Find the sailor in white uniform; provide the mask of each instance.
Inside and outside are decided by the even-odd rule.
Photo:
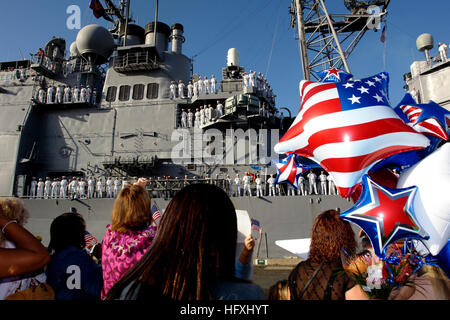
[[[199,95],[199,89],[198,82],[194,80],[193,83],[193,96],[198,97]]]
[[[200,125],[199,127],[205,124],[206,122],[205,113],[205,109],[202,107],[200,107]]]
[[[58,104],[64,103],[63,102],[63,96],[64,90],[62,86],[58,86],[56,90],[56,99]]]
[[[107,181],[106,179],[106,197],[108,198],[112,198],[113,196],[113,181],[111,177],[108,177]]]
[[[204,91],[205,94],[209,94],[210,92],[210,82],[207,76],[206,75],[203,81]]]
[[[120,190],[121,186],[121,182],[118,177],[114,180],[113,185],[113,192],[114,198],[116,198]]]
[[[447,60],[447,52],[448,46],[444,43],[439,42],[439,47],[438,49],[441,59],[442,62],[446,62]]]
[[[233,183],[231,177],[228,175],[227,174],[226,181],[227,193],[230,198],[232,195],[232,185]]]
[[[38,99],[40,103],[45,103],[45,90],[41,87],[39,90],[38,95]]]
[[[99,178],[96,185],[97,198],[103,198],[103,191],[104,183],[102,179],[103,178]]]
[[[214,94],[218,91],[216,89],[217,81],[214,75],[212,75],[210,81],[211,85],[211,89],[210,92]]]
[[[62,198],[66,198],[67,196],[68,181],[64,175],[60,183],[60,197]]]
[[[199,108],[197,108],[195,114],[195,122],[194,126],[197,128],[200,128],[201,125],[200,114]]]
[[[271,176],[267,179],[268,188],[269,186],[268,195],[271,196],[275,196],[275,177],[274,179],[273,175],[269,175]]]
[[[69,103],[71,101],[70,97],[71,91],[70,87],[66,85],[64,89],[64,103]]]
[[[321,174],[319,175],[320,187],[320,193],[324,195],[328,194],[327,193],[327,177],[324,172],[325,171],[321,171]]]
[[[80,90],[78,86],[75,86],[73,89],[72,102],[79,102],[80,100]]]
[[[240,188],[241,182],[241,178],[240,180],[239,174],[236,174],[236,176],[234,180],[235,188],[236,188],[235,195],[236,197],[240,197],[241,195],[241,186]]]
[[[185,85],[182,80],[179,80],[178,87],[178,97],[183,99],[185,98],[184,91]]]
[[[330,173],[327,177],[328,185],[328,194],[331,195],[335,195],[337,194],[334,182],[332,177]]]
[[[87,90],[82,84],[80,92],[80,98],[81,102],[87,102]]]
[[[51,184],[51,197],[55,199],[58,198],[59,190],[58,186],[59,184],[57,179],[54,179],[52,183]]]
[[[187,126],[187,112],[186,114],[185,109],[182,109],[181,112],[181,126],[182,128],[186,128]]]
[[[206,122],[208,123],[212,121],[212,106],[210,105],[209,104],[205,111]]]
[[[87,195],[89,199],[93,198],[95,189],[95,179],[93,177],[89,177],[87,182],[88,186],[88,195]]]
[[[314,192],[317,196],[318,193],[316,181],[317,176],[313,172],[311,169],[310,172],[307,176],[309,184],[309,193],[307,194],[311,195],[314,188]]]
[[[256,75],[254,71],[250,70],[249,75],[249,86],[251,87],[255,87],[256,85]]]
[[[295,190],[293,186],[289,183],[287,183],[288,192],[287,195],[290,196],[295,196]]]
[[[264,195],[264,193],[262,189],[262,180],[258,174],[255,180],[256,186],[256,197],[263,197]]]
[[[305,184],[305,177],[304,179],[303,175],[299,175],[299,177],[297,181],[298,183],[298,187],[297,194],[300,195],[306,195]]]
[[[203,94],[204,92],[204,85],[202,77],[200,75],[198,82],[197,80],[198,86],[198,88],[199,96]]]
[[[39,198],[43,198],[44,196],[44,182],[41,177],[40,179],[39,177],[39,180],[37,184],[37,197]]]
[[[216,108],[217,114],[216,118],[218,119],[222,117],[223,115],[223,106],[220,102],[218,99]]]
[[[192,111],[190,110],[192,109],[188,109],[187,118],[187,127],[190,128],[194,126],[193,123],[194,119],[194,115]]]
[[[91,103],[92,91],[89,85],[88,85],[86,89],[86,101],[87,103]]]
[[[176,86],[175,81],[171,81],[171,83],[169,87],[170,91],[170,99],[175,99],[176,97],[176,92],[177,84]]]
[[[36,198],[36,190],[38,182],[37,181],[35,177],[32,177],[32,181],[31,182],[29,196],[32,198]]]
[[[53,103],[54,99],[53,101],[54,90],[55,90],[53,86],[50,85],[47,90],[47,104]]]
[[[73,178],[71,182],[69,184],[68,188],[69,194],[72,199],[75,199],[77,196],[77,186],[78,182],[76,178]]]
[[[251,187],[250,188],[251,179],[247,172],[245,172],[244,175],[243,180],[242,178],[243,184],[243,195],[245,196],[246,194],[250,196],[252,196]]]
[[[419,104],[418,94],[415,88],[413,87],[411,91],[410,90],[410,94],[417,104],[418,102]]]
[[[243,75],[243,80],[244,92],[249,86],[249,76],[248,74],[244,72]]]
[[[192,83],[192,81],[189,81],[188,85],[187,86],[187,96],[190,100],[193,96],[194,92],[194,87]]]
[[[86,193],[85,195],[86,189],[86,180],[85,182],[84,178],[81,178],[78,184],[78,190],[79,198],[86,198]]]

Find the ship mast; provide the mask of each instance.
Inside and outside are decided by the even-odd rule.
[[[374,29],[375,31],[379,28],[379,24],[371,24],[375,15],[368,10],[375,7],[379,8],[379,13],[376,17],[380,22],[383,16],[387,13],[386,8],[391,0],[374,0],[368,1],[344,0],[345,5],[351,12],[351,14],[330,14],[327,8],[324,0],[293,0],[290,10],[292,15],[291,26],[293,28],[297,25],[303,75],[304,79],[309,80],[313,77],[318,80],[317,73],[330,68],[335,68],[344,70],[350,74],[350,69],[348,63],[348,58],[364,35],[370,29]]]

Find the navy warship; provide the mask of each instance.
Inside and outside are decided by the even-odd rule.
[[[104,12],[115,24],[110,30],[98,25],[87,25],[80,30],[74,43],[68,45],[64,39],[55,36],[27,60],[0,62],[0,143],[4,146],[0,158],[0,195],[21,197],[31,214],[27,227],[31,232],[42,237],[44,244],[48,244],[50,222],[59,214],[75,209],[84,216],[89,232],[99,239],[103,238],[106,225],[110,223],[114,198],[108,198],[105,191],[92,197],[57,196],[39,197],[31,192],[32,179],[91,178],[104,181],[110,177],[130,182],[141,176],[152,178],[147,188],[159,208],[164,209],[173,193],[190,183],[203,182],[215,184],[229,191],[229,177],[243,176],[245,172],[261,176],[264,182],[275,173],[273,147],[294,119],[290,116],[283,117],[283,111],[276,106],[276,96],[262,80],[260,85],[249,85],[244,78],[251,72],[240,65],[238,49],[232,47],[226,54],[226,63],[222,69],[222,77],[214,90],[189,92],[188,83],[198,82],[201,76],[193,73],[193,61],[183,54],[183,46],[188,44],[182,23],[169,25],[156,19],[142,27],[129,21],[130,1],[120,0],[117,5],[108,0]],[[292,28],[297,27],[304,78],[308,79],[327,68],[349,69],[347,59],[371,25],[366,22],[374,16],[367,9],[378,5],[381,18],[387,11],[388,1],[343,1],[351,13],[335,15],[328,13],[324,0],[294,0],[289,10]],[[344,210],[352,206],[352,202],[337,195],[317,194],[302,196],[286,196],[286,186],[275,196],[268,196],[268,185],[264,184],[264,197],[240,196],[231,198],[236,208],[247,211],[251,217],[259,221],[264,231],[256,257],[277,258],[293,255],[275,244],[276,240],[309,238],[314,218],[323,210],[337,208]],[[183,112],[194,111],[206,106],[210,111],[206,120],[191,125]],[[171,84],[185,84],[178,92],[171,89]]]

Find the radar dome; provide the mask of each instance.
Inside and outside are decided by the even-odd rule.
[[[90,61],[94,64],[102,64],[106,62],[113,52],[115,46],[113,37],[108,30],[101,26],[92,24],[84,27],[79,31],[76,40],[76,45],[79,52],[82,57]]]
[[[430,50],[433,49],[434,45],[433,46],[434,40],[431,34],[425,33],[424,33],[417,38],[416,43],[417,49],[420,51]]]
[[[76,57],[79,56],[79,52],[75,41],[70,45],[70,58]]]

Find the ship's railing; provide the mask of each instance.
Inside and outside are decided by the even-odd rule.
[[[51,72],[55,72],[56,68],[56,63],[51,60],[51,59],[44,55],[36,54],[30,54],[31,58],[32,65],[37,65],[46,69],[47,71]]]
[[[118,56],[112,57],[112,66],[119,71],[147,70],[151,70],[159,68],[159,63],[158,65],[157,57],[149,51],[145,51],[143,52],[127,52]]]

